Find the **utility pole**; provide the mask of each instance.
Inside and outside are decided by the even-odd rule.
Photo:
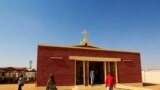
[[[32,60],[30,60],[29,63],[29,69],[32,69]]]

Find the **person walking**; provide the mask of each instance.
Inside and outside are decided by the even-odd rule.
[[[25,79],[24,81],[23,75],[20,75],[19,79],[18,80],[18,90],[22,90],[22,88],[24,85]]]
[[[112,74],[112,73],[109,72],[107,76],[105,84],[106,84],[107,89],[105,90],[113,90],[114,84],[115,84],[115,80]]]
[[[91,85],[93,85],[94,84],[95,74],[94,70],[92,69],[90,72],[90,77]]]
[[[56,83],[54,79],[54,75],[52,74],[51,74],[49,80],[48,79],[46,90],[57,90],[56,85]]]

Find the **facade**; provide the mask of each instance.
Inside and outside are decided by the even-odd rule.
[[[85,37],[81,43],[80,45],[68,46],[63,46],[43,45],[38,45],[37,67],[37,86],[39,87],[46,86],[47,81],[50,75],[50,74],[54,74],[57,87],[58,86],[69,86],[82,85],[86,86],[90,85],[89,71],[90,72],[92,68],[95,72],[95,79],[94,84],[103,84],[105,83],[105,79],[108,72],[112,72],[115,78],[116,82],[116,83],[131,84],[142,85],[141,68],[141,64],[140,53],[138,52],[121,51],[104,49],[97,47],[91,45],[86,37]]]

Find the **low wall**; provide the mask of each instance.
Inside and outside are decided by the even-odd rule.
[[[155,69],[157,70],[143,70],[142,73],[142,81],[145,83],[151,83],[156,84],[160,84],[160,69]]]

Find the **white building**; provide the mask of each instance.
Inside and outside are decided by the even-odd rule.
[[[142,70],[142,81],[145,83],[151,83],[156,84],[160,84],[160,69],[150,69],[146,70]]]

